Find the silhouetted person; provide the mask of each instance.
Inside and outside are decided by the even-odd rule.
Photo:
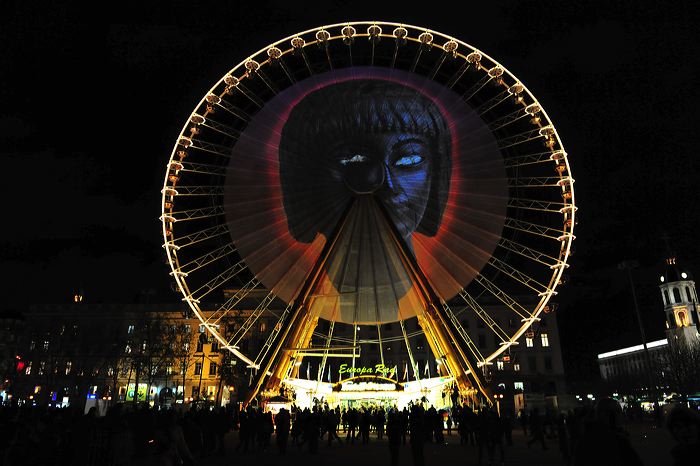
[[[681,404],[672,408],[667,417],[666,426],[677,443],[672,448],[670,452],[674,461],[673,466],[682,466],[697,465],[700,460],[700,415]]]
[[[640,458],[631,445],[627,434],[622,428],[622,411],[618,402],[610,398],[603,398],[597,402],[594,414],[585,423],[584,432],[577,444],[574,452],[572,465],[577,466],[639,466],[643,464]]]
[[[281,408],[275,417],[276,433],[276,443],[278,450],[281,455],[285,455],[286,453],[287,444],[290,431],[290,414],[285,408]]]
[[[386,428],[390,453],[390,466],[398,466],[399,462],[399,456],[402,433],[402,427],[401,414],[393,410],[389,412]]]
[[[420,406],[414,405],[411,410],[409,421],[411,450],[414,466],[422,466],[425,464],[424,453],[424,445],[426,437],[426,429],[423,410]]]
[[[544,431],[543,420],[539,414],[539,410],[535,407],[529,416],[529,425],[531,437],[527,442],[527,446],[530,447],[533,443],[540,442],[544,450],[548,449],[547,448],[544,437]]]

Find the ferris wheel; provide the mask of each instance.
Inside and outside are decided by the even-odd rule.
[[[211,336],[256,374],[253,393],[277,390],[284,379],[298,375],[302,358],[313,359],[319,380],[330,357],[340,358],[352,365],[368,347],[376,346],[375,357],[385,363],[384,343],[403,342],[414,367],[411,339],[423,337],[462,391],[486,391],[479,374],[537,322],[562,281],[572,246],[576,209],[570,163],[554,125],[534,95],[501,64],[473,46],[430,29],[396,23],[369,21],[321,26],[284,38],[250,55],[216,82],[192,111],[176,141],[165,172],[161,218],[164,247],[177,290]],[[463,312],[477,316],[500,344],[484,354],[460,319]],[[500,325],[484,302],[497,301],[519,323],[513,327]],[[253,333],[261,343],[252,351],[240,344]],[[259,326],[261,319],[273,320],[273,325]],[[239,312],[245,300],[249,312]]]

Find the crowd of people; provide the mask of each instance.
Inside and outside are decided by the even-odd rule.
[[[344,409],[318,405],[312,409],[284,408],[275,414],[252,406],[240,411],[235,405],[218,408],[165,409],[119,404],[113,406],[101,417],[92,408],[87,414],[67,408],[0,407],[0,465],[115,465],[143,464],[168,466],[193,465],[200,459],[212,455],[225,456],[225,436],[231,431],[236,431],[235,453],[245,455],[286,455],[289,447],[315,455],[322,441],[328,445],[361,445],[386,439],[392,464],[425,465],[425,444],[447,444],[447,438],[459,438],[459,443],[467,448],[474,448],[480,465],[505,464],[515,422],[523,429],[527,448],[559,448],[563,464],[576,466],[635,465],[643,464],[623,428],[623,413],[618,403],[611,399],[602,399],[593,407],[582,407],[568,412],[540,411],[536,408],[528,412],[520,411],[515,420],[490,408],[476,410],[466,404],[447,410],[440,410],[417,403],[401,409],[377,406]],[[667,417],[666,424],[676,443],[671,453],[676,466],[696,465],[700,444],[700,417],[697,412],[681,405],[673,409]],[[411,458],[400,458],[401,445],[408,445]]]

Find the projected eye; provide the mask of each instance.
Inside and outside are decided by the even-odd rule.
[[[341,158],[339,161],[341,165],[345,166],[349,164],[366,162],[367,158],[368,157],[358,154],[356,154],[351,157],[349,157]]]
[[[425,157],[415,154],[409,155],[400,157],[394,162],[394,166],[401,167],[409,167],[418,165],[423,162],[424,158]]]

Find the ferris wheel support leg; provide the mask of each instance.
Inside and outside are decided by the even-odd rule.
[[[316,263],[308,275],[295,300],[295,308],[285,330],[280,336],[255,385],[250,391],[244,402],[245,407],[257,396],[265,383],[265,388],[263,392],[278,390],[284,377],[290,372],[290,366],[295,363],[295,356],[296,352],[285,348],[307,347],[319,318],[309,313],[310,306],[307,305],[312,297],[310,296],[321,278],[324,267],[334,248],[349,215],[355,203],[350,202],[341,216],[336,228],[330,235]]]
[[[431,349],[437,358],[444,360],[457,382],[459,391],[464,395],[473,391],[475,387],[484,397],[489,405],[493,403],[492,398],[478,376],[474,366],[467,355],[459,345],[450,343],[457,341],[447,321],[439,310],[440,300],[426,276],[421,269],[415,258],[398,232],[385,207],[381,202],[377,202],[388,224],[393,239],[399,250],[406,269],[409,273],[425,305],[425,312],[418,316],[418,321],[426,334],[430,336],[428,340]]]

